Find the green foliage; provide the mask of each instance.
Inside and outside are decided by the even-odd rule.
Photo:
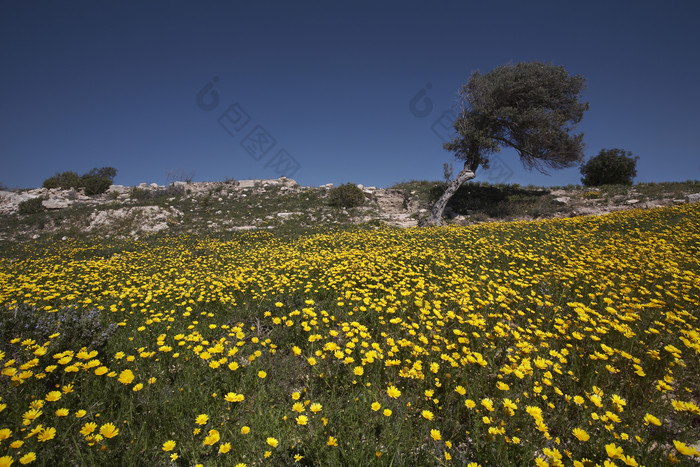
[[[459,136],[444,144],[444,148],[454,153],[457,158],[465,160],[465,166],[474,172],[480,166],[488,167],[488,155],[505,147],[511,147],[517,151],[522,162],[528,168],[564,168],[577,164],[582,158],[583,134],[569,135],[570,131],[579,123],[589,104],[580,100],[585,81],[580,75],[570,76],[564,68],[538,62],[522,62],[515,65],[501,66],[486,74],[475,72],[459,94],[464,110],[453,125]]]
[[[330,192],[330,204],[333,206],[349,208],[356,207],[364,204],[365,199],[364,192],[354,184],[350,183],[347,183],[334,188]]]
[[[102,350],[117,330],[117,325],[109,322],[105,314],[96,309],[90,309],[86,310],[72,307],[65,308],[49,313],[42,309],[20,304],[17,308],[4,310],[0,309],[0,336],[3,343],[9,342],[18,331],[23,338],[30,338],[44,343],[52,337],[52,347],[56,352],[76,347],[86,347],[96,350]],[[8,350],[10,348],[0,345],[0,350]]]
[[[130,191],[130,197],[133,199],[138,200],[142,200],[147,198],[149,193],[145,190],[141,188],[137,187],[132,187]]]
[[[81,185],[81,178],[76,172],[70,171],[65,171],[57,174],[43,181],[43,187],[48,189],[55,188],[67,189],[74,188],[79,188]]]
[[[42,204],[42,198],[33,198],[20,202],[18,206],[18,212],[21,214],[33,214],[41,212],[45,209]]]
[[[76,172],[70,171],[61,172],[44,180],[42,187],[49,189],[56,188],[67,189],[71,189],[85,188],[85,194],[90,196],[100,194],[107,191],[117,173],[117,169],[110,167],[103,167],[101,168],[93,168],[87,173],[80,176]]]
[[[631,185],[636,174],[636,163],[639,157],[633,156],[631,152],[616,148],[608,150],[603,149],[597,156],[593,157],[580,167],[580,171],[583,176],[581,180],[584,186],[594,186],[618,184],[625,185]]]
[[[81,183],[85,190],[85,194],[89,196],[101,194],[107,191],[112,183],[112,180],[108,178],[97,176],[84,175],[81,179]]]

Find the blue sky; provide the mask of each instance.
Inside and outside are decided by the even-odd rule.
[[[119,170],[115,184],[166,183],[167,171],[195,172],[195,181],[276,177],[286,171],[302,185],[351,182],[383,187],[411,179],[439,180],[451,155],[442,149],[441,130],[457,92],[475,70],[486,72],[500,65],[535,60],[554,63],[586,78],[589,109],[578,129],[584,132],[588,158],[605,148],[623,148],[639,156],[637,182],[700,179],[697,135],[700,129],[699,3],[694,1],[657,2],[633,1],[361,2],[254,2],[106,1],[34,2],[7,0],[0,4],[0,182],[10,187],[34,187],[56,172],[68,170],[84,173],[94,167],[113,166]],[[564,185],[580,181],[578,168],[555,171],[548,176],[524,170],[513,151],[503,150],[489,171],[480,171],[475,180],[543,185]]]

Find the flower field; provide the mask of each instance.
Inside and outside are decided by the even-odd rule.
[[[227,239],[180,236],[131,241],[66,242],[50,245],[14,245],[0,255],[0,465],[442,465],[699,465],[700,412],[700,205],[547,221],[484,224],[475,227],[331,231],[282,240],[269,232],[246,232]]]

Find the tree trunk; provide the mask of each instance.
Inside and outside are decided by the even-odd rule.
[[[450,199],[464,182],[475,178],[475,172],[465,165],[465,168],[459,173],[455,179],[450,182],[446,190],[434,205],[430,216],[420,224],[424,226],[444,225],[444,222],[442,218],[443,212],[447,204]]]

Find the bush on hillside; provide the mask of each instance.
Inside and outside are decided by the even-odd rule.
[[[580,171],[583,176],[581,180],[584,186],[594,186],[618,184],[625,185],[631,185],[636,174],[636,164],[638,157],[633,156],[631,152],[616,148],[608,150],[604,149],[597,155],[581,166]]]
[[[44,210],[43,203],[42,205],[43,198],[32,198],[27,200],[23,201],[18,204],[18,212],[21,214],[33,214],[41,212]]]
[[[330,204],[333,206],[349,208],[356,207],[364,204],[365,196],[361,189],[354,184],[350,183],[347,183],[332,189],[330,193]]]
[[[117,173],[117,169],[110,167],[104,167],[100,168],[94,168],[87,173],[80,176],[76,172],[70,171],[61,172],[43,181],[43,187],[49,189],[53,188],[70,189],[75,189],[84,188],[86,195],[95,195],[103,193],[107,191]]]
[[[65,171],[57,174],[43,181],[43,187],[48,189],[55,188],[67,189],[74,188],[79,188],[81,185],[81,178],[76,172],[70,171]]]

